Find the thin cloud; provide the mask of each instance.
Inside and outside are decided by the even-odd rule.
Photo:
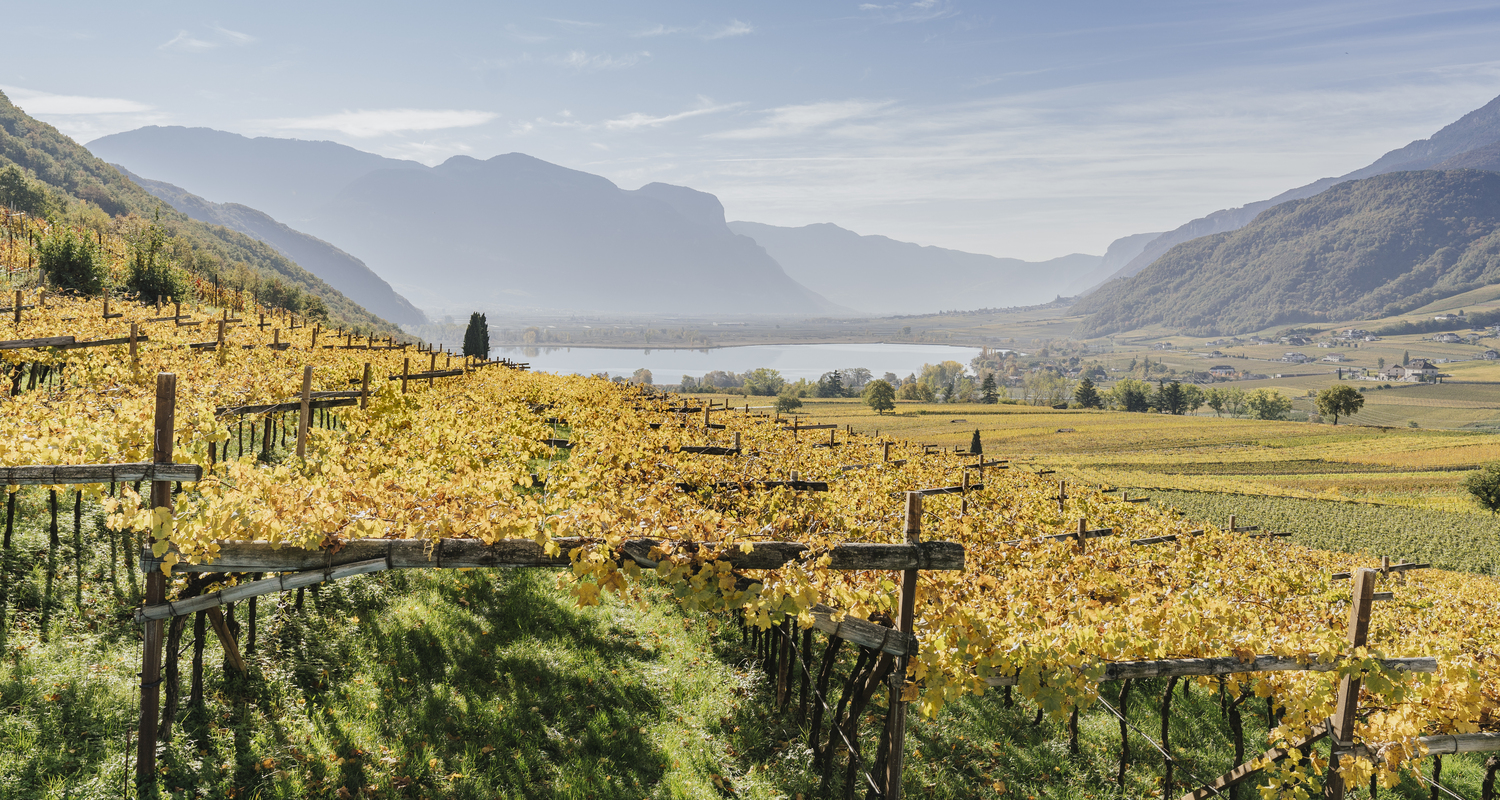
[[[922,22],[955,16],[960,12],[947,0],[917,0],[917,2],[880,4],[864,3],[857,6],[860,11],[868,13],[874,12],[882,22],[891,23]]]
[[[572,20],[563,18],[541,18],[545,21],[565,26],[583,28],[595,28],[602,27],[602,23],[587,21]]]
[[[513,39],[526,43],[538,43],[549,41],[552,37],[547,35],[535,33],[521,28],[512,23],[505,26],[506,34]]]
[[[694,36],[706,40],[714,40],[742,36],[752,33],[756,30],[751,24],[732,18],[728,23],[716,26],[703,23],[692,26],[669,26],[660,24],[629,34],[633,37],[644,38],[681,34]]]
[[[55,94],[16,87],[0,86],[1,90],[16,104],[32,115],[81,115],[138,113],[151,111],[153,106],[127,99]]]
[[[253,43],[258,41],[256,37],[245,33],[231,30],[219,25],[214,25],[213,29],[233,43],[239,45],[244,45]]]
[[[710,105],[669,115],[653,116],[637,112],[604,122],[604,127],[610,130],[632,130],[650,127],[658,127],[682,120],[716,113],[744,105],[743,103],[729,103],[731,104]]]
[[[201,52],[213,49],[220,46],[216,43],[194,37],[190,32],[183,30],[178,32],[176,36],[159,46],[159,50],[175,50],[189,52]]]
[[[713,40],[740,36],[749,34],[754,32],[754,27],[747,23],[737,20],[731,20],[728,24],[716,31],[710,33],[705,36],[706,39]]]
[[[785,106],[770,110],[763,124],[753,127],[727,131],[712,134],[712,138],[727,139],[760,139],[798,135],[818,128],[871,116],[892,106],[893,101],[875,101],[847,100]]]
[[[581,71],[617,70],[631,68],[650,59],[651,53],[646,51],[618,56],[606,54],[590,54],[582,50],[575,50],[555,59],[556,63]]]
[[[333,131],[357,138],[364,138],[403,133],[479,126],[500,117],[497,113],[473,110],[376,109],[349,111],[326,115],[265,120],[263,124],[273,130]]]

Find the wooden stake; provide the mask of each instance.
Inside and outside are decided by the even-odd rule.
[[[15,296],[13,308],[14,316],[14,322],[17,326],[21,323],[22,311],[23,291],[18,288],[15,292]]]
[[[901,800],[902,794],[901,778],[904,765],[904,745],[906,722],[906,702],[902,699],[907,675],[908,655],[896,656],[894,669],[890,677],[887,728],[887,739],[890,751],[886,764],[885,787],[884,797],[888,800]],[[919,572],[916,568],[903,571],[898,602],[898,616],[895,629],[907,633],[912,632],[914,624],[915,597]],[[909,491],[906,495],[905,537],[907,544],[920,544],[922,504],[922,494]]]
[[[430,352],[430,365],[429,372],[436,372],[436,352]],[[429,376],[429,387],[433,386],[435,381],[434,377]]]
[[[1086,518],[1080,517],[1077,524],[1077,537],[1076,539],[1079,552],[1081,553],[1085,551],[1085,538],[1087,527]]]
[[[410,369],[410,359],[408,356],[404,361],[401,383],[402,393],[406,395],[408,388],[408,377]]]
[[[367,408],[369,395],[369,386],[371,378],[372,367],[370,362],[364,362],[364,368],[361,388],[360,405],[361,410]]]
[[[310,405],[313,368],[310,364],[304,367],[301,397],[301,405],[296,445],[296,454],[299,459],[305,458],[306,444],[310,422]]]
[[[157,734],[161,680],[163,621],[149,621],[144,624],[141,681],[141,699],[136,770],[138,783],[155,782]],[[173,459],[175,419],[175,373],[158,374],[155,414],[153,461],[160,464],[170,464]],[[150,570],[146,578],[146,605],[159,604],[166,601],[166,576],[159,568]],[[171,481],[153,481],[151,489],[152,508],[172,508]]]
[[[885,440],[882,444],[883,451],[882,462],[890,462],[890,448],[891,442]]]
[[[1326,800],[1344,800],[1346,789],[1342,777],[1338,772],[1339,750],[1351,744],[1357,711],[1361,679],[1345,676],[1340,682],[1337,709],[1331,720],[1330,734],[1333,744],[1324,796]],[[1348,635],[1351,650],[1366,646],[1377,574],[1376,570],[1364,568],[1357,571],[1354,576]]]
[[[233,634],[230,630],[223,614],[217,605],[206,610],[209,620],[223,647],[229,664],[242,674],[247,674],[247,668],[239,652],[237,643]]]
[[[137,323],[132,322],[130,330],[129,343],[129,354],[133,371],[139,369],[138,350],[138,332]]]

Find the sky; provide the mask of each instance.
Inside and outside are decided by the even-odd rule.
[[[515,151],[604,176],[628,190],[657,180],[716,193],[733,219],[794,226],[828,221],[861,233],[1000,256],[1039,260],[1074,252],[1101,253],[1116,237],[1171,228],[1218,209],[1260,200],[1321,177],[1343,174],[1442,127],[1500,94],[1500,3],[1426,2],[965,2],[961,0],[902,2],[569,2],[529,3],[63,2],[34,13],[8,13],[6,46],[0,49],[0,88],[20,107],[81,142],[146,125],[202,126],[256,136],[331,140],[379,154],[435,164],[457,154],[483,158]]]

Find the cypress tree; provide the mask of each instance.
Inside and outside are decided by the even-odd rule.
[[[977,428],[973,434],[969,448],[969,453],[982,455],[983,449],[980,432]]]
[[[994,404],[998,402],[998,395],[996,382],[993,373],[986,371],[981,385],[982,397],[982,402],[988,404]]]
[[[1102,408],[1102,402],[1096,388],[1091,379],[1084,377],[1074,391],[1074,402],[1080,408]]]
[[[476,311],[471,314],[471,318],[465,331],[463,345],[463,355],[472,356],[483,359],[488,359],[490,349],[486,315]]]

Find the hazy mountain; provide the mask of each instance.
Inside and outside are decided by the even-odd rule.
[[[1177,327],[1195,334],[1240,334],[1278,324],[1399,313],[1445,296],[1500,281],[1500,173],[1473,170],[1396,172],[1339,184],[1311,198],[1289,201],[1266,211],[1242,229],[1202,237],[1177,245],[1133,278],[1112,282],[1074,307],[1076,312],[1091,315],[1079,331],[1084,335],[1098,335],[1155,324]]]
[[[1147,245],[1161,235],[1160,231],[1126,236],[1116,240],[1110,244],[1100,264],[1093,270],[1075,280],[1064,294],[1071,296],[1077,296],[1089,294],[1114,276],[1123,267],[1140,254]]]
[[[793,228],[738,221],[729,223],[730,230],[756,240],[797,281],[836,303],[875,314],[925,313],[953,309],[1031,305],[1050,301],[1099,267],[1102,257],[1076,254],[1041,262],[1030,262],[903,242],[882,236],[861,235],[826,222]]]
[[[214,203],[168,183],[141,178],[121,167],[121,172],[139,185],[177,210],[199,221],[231,228],[268,244],[369,310],[397,324],[421,325],[427,322],[426,316],[358,259],[326,242],[283,225],[268,215],[243,205]]]
[[[420,163],[387,158],[332,142],[261,137],[253,138],[207,128],[166,127],[152,126],[95,139],[87,144],[90,151],[113,164],[120,164],[136,174],[171,184],[216,203],[237,203],[258,209],[283,222],[304,229],[299,223],[310,217],[354,180],[377,169],[427,169]]]
[[[149,127],[91,142],[96,151],[140,174],[168,182],[211,200],[249,205],[356,255],[404,296],[432,309],[515,308],[612,312],[827,313],[840,309],[793,281],[761,247],[727,229],[718,199],[689,189],[656,185],[629,192],[600,177],[513,153],[482,161],[459,155],[436,167],[383,158],[331,143],[246,137],[204,129]]]
[[[111,215],[138,214],[150,218],[162,205],[160,200],[51,126],[29,117],[0,92],[0,168],[13,163],[56,193],[62,202],[86,201]],[[293,297],[315,296],[336,320],[366,329],[390,330],[390,323],[369,312],[327,283],[261,241],[234,230],[207,224],[167,207],[161,215],[161,225],[184,243],[191,255],[182,266],[201,275],[226,265],[243,265],[264,281],[275,280],[296,291]]]
[[[1490,150],[1488,157],[1477,153],[1474,161],[1460,160],[1462,155],[1500,142],[1500,96],[1441,130],[1428,139],[1419,140],[1387,153],[1370,165],[1337,178],[1325,178],[1288,191],[1268,200],[1251,203],[1238,208],[1217,211],[1163,234],[1148,244],[1143,251],[1111,277],[1128,277],[1136,274],[1176,245],[1199,237],[1240,228],[1250,223],[1264,210],[1289,201],[1313,196],[1338,183],[1398,171],[1465,168],[1496,169],[1500,154]]]

